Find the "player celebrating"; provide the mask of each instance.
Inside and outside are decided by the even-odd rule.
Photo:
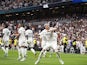
[[[41,43],[42,50],[45,46],[46,44],[46,39],[44,35],[45,32],[46,34],[45,30],[45,29],[39,34],[40,36],[41,41],[40,39]],[[50,50],[50,57],[51,57],[53,50],[52,48],[48,49]],[[43,53],[43,57],[45,57],[47,52],[47,51],[46,49]]]
[[[38,64],[42,56],[42,55],[46,49],[47,51],[48,48],[52,48],[57,54],[59,60],[61,64],[65,64],[64,63],[60,57],[59,53],[58,52],[57,45],[57,41],[53,41],[56,40],[57,36],[58,35],[53,32],[57,29],[55,28],[50,28],[48,24],[45,24],[45,30],[44,28],[45,31],[43,35],[44,36],[46,40],[46,44],[40,53],[38,58],[36,62],[34,63],[37,64]]]
[[[2,32],[3,34],[3,41],[1,45],[2,50],[5,52],[5,56],[8,56],[9,44],[10,31],[8,28],[8,25],[6,24],[3,26],[5,27]]]
[[[26,29],[25,33],[27,40],[28,45],[29,44],[30,49],[34,54],[35,56],[36,54],[36,53],[34,49],[33,50],[34,45],[33,40],[33,31],[30,29],[29,28],[27,25],[27,31]]]
[[[19,48],[18,46],[18,51],[19,55],[18,60],[23,61],[26,59],[26,55],[27,51],[26,52],[27,44],[25,34],[25,29],[22,24],[19,24],[18,27],[19,27],[18,31],[18,35],[17,36],[19,37],[18,44]]]
[[[46,42],[46,40],[44,36],[45,30],[44,30],[39,34],[40,36],[41,45],[42,49],[43,49],[46,44],[45,40]],[[45,57],[47,52],[47,50],[45,50],[43,54],[43,57]]]

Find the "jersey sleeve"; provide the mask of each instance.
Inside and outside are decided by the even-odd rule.
[[[44,33],[44,29],[41,33],[39,33],[41,39],[43,37],[45,32]]]
[[[55,28],[51,27],[49,31],[51,31],[51,32],[56,30],[58,28]]]
[[[24,29],[20,28],[19,27],[18,32],[20,35],[23,31],[22,30]]]

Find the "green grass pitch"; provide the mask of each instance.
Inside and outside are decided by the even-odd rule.
[[[18,54],[16,50],[10,50],[9,52],[9,56],[8,57],[4,57],[4,54],[2,50],[0,50],[0,65],[34,65],[34,64],[37,59],[39,52],[37,52],[37,56],[35,57],[31,51],[28,51],[27,58],[24,62],[19,61],[17,60]],[[87,65],[87,55],[75,54],[67,54],[61,53],[61,56],[63,60],[65,63],[64,65]],[[53,53],[52,57],[49,57],[49,53],[48,52],[45,58],[42,57],[42,58],[39,64],[37,65],[61,65],[58,60],[55,53]]]

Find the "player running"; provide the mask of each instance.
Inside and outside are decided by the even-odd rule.
[[[44,36],[45,30],[43,30],[40,34],[39,32],[41,44],[42,50],[46,44],[46,40]],[[47,51],[46,49],[43,53],[43,57],[45,57],[47,52]]]
[[[5,52],[5,56],[8,56],[9,44],[9,39],[11,31],[8,29],[8,25],[6,23],[4,26],[3,32],[2,30],[3,36],[2,42],[3,41],[1,45],[2,50]]]
[[[30,50],[34,53],[32,54],[36,55],[36,53],[34,49],[33,50],[34,45],[33,40],[33,31],[30,29],[29,28],[27,25],[27,31],[26,29],[25,33],[27,40],[28,45],[29,43]]]
[[[37,64],[38,64],[42,56],[42,55],[45,51],[46,50],[49,48],[52,48],[56,53],[59,60],[61,64],[65,64],[64,63],[60,57],[59,52],[58,54],[58,50],[57,47],[58,49],[57,42],[58,41],[53,41],[57,39],[57,34],[56,34],[53,32],[57,29],[55,28],[51,28],[50,29],[49,24],[45,24],[45,27],[43,36],[45,37],[46,41],[45,40],[46,44],[40,53],[36,62],[34,63]]]
[[[18,31],[18,35],[17,36],[19,37],[18,42],[18,53],[19,55],[18,60],[23,61],[26,59],[27,47],[28,46],[26,40],[25,33],[25,29],[22,24],[19,24],[18,27],[19,27]]]

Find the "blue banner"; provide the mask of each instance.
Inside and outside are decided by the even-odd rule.
[[[82,0],[73,0],[74,3],[78,3],[83,1]]]
[[[86,2],[87,2],[87,0],[73,0],[74,3]]]
[[[87,2],[87,0],[82,0],[82,2]]]

